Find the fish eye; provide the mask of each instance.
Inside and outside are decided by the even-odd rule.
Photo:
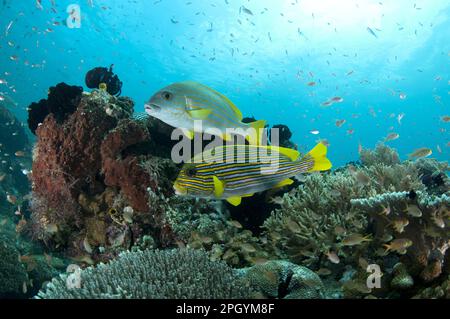
[[[188,168],[186,171],[186,175],[189,177],[193,177],[197,174],[197,170],[194,168]]]
[[[173,95],[172,93],[165,91],[161,93],[162,98],[168,101],[170,101],[172,99]]]

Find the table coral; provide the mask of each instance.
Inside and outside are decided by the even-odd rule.
[[[37,297],[46,299],[62,299],[97,298],[101,299],[122,298],[144,299],[149,298],[163,299],[167,298],[174,299],[186,298],[191,299],[217,299],[246,298],[250,296],[250,290],[234,271],[222,262],[214,262],[210,261],[207,254],[200,250],[168,250],[160,251],[146,250],[146,251],[124,252],[116,259],[107,264],[102,264],[82,270],[80,276],[80,288],[68,288],[66,282],[69,274],[64,274],[54,279],[45,289],[38,293]]]

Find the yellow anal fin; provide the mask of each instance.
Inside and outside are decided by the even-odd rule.
[[[275,185],[274,188],[280,188],[286,186],[291,185],[295,182],[291,179],[287,179],[285,180],[284,180]]]
[[[245,198],[254,196],[254,194],[248,194],[241,196]]]
[[[208,109],[198,109],[194,110],[191,110],[187,111],[187,112],[192,119],[201,120],[205,120],[212,112],[212,110]]]
[[[241,203],[242,198],[239,196],[235,196],[227,198],[227,200],[231,205],[236,206],[240,205]]]
[[[219,180],[217,176],[213,176],[214,189],[214,193],[216,197],[216,198],[220,198],[223,195],[225,187],[223,182]]]

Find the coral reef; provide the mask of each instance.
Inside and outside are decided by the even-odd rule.
[[[64,274],[52,281],[45,289],[38,293],[37,297],[50,299],[95,298],[107,299],[112,298],[131,298],[135,299],[150,298],[156,298],[160,299],[171,298],[207,299],[244,298],[250,296],[250,290],[234,271],[223,263],[210,261],[206,253],[199,250],[171,250],[157,251],[147,250],[143,251],[122,253],[119,257],[108,264],[102,264],[82,270],[80,276],[80,287],[68,288],[66,282],[69,274]]]
[[[55,86],[49,88],[48,99],[43,99],[36,103],[32,103],[28,108],[28,125],[32,133],[34,134],[39,125],[44,122],[45,118],[50,114],[52,114],[58,123],[62,123],[71,114],[76,110],[83,91],[82,87],[68,85],[65,83],[60,83]]]
[[[325,298],[325,288],[319,276],[307,268],[284,261],[280,260],[273,260],[262,264],[256,265],[250,268],[240,270],[241,275],[249,281],[251,288],[259,293],[259,297],[269,298],[290,299],[318,299]]]
[[[84,93],[75,111],[60,124],[51,113],[35,131],[38,139],[34,150],[32,182],[31,218],[27,228],[34,239],[40,240],[54,248],[58,247],[69,256],[80,262],[89,264],[114,258],[120,251],[129,249],[143,236],[147,235],[153,238],[157,247],[167,247],[176,244],[177,238],[168,222],[166,214],[170,209],[167,201],[173,195],[172,182],[178,172],[177,166],[168,159],[160,156],[170,156],[170,151],[165,143],[170,137],[170,132],[164,124],[150,119],[136,120],[131,117],[133,110],[133,102],[125,97],[115,97],[102,90],[94,90],[91,94]],[[191,205],[185,203],[181,210],[188,211]],[[162,141],[155,141],[158,137]]]
[[[378,241],[381,245],[388,237],[390,244],[385,244],[387,248],[408,258],[408,267],[413,274],[418,274],[423,281],[430,282],[441,275],[444,258],[450,244],[449,234],[450,230],[449,215],[450,217],[450,196],[444,195],[439,197],[419,191],[412,194],[408,192],[386,193],[373,197],[351,200],[352,205],[370,214],[374,221],[373,225],[375,234],[374,244]],[[389,208],[389,215],[381,213]]]
[[[26,293],[26,288],[28,280],[28,277],[24,267],[19,260],[19,253],[11,241],[0,235],[0,298],[16,298]]]
[[[381,144],[374,151],[362,150],[361,155],[362,166],[349,165],[329,174],[307,176],[300,187],[272,200],[280,206],[264,223],[266,242],[263,248],[270,256],[307,266],[321,276],[337,279],[349,277],[341,282],[345,298],[357,298],[366,296],[389,297],[410,296],[422,285],[433,284],[444,275],[450,242],[449,235],[449,184],[447,163],[440,163],[432,159],[425,159],[400,163],[397,152]],[[383,289],[373,290],[366,287],[367,274],[366,269],[368,264],[378,264],[383,270]],[[389,291],[386,287],[391,287],[394,291]]]
[[[55,280],[37,295],[42,298],[166,298],[189,297],[340,298],[404,298],[446,295],[449,267],[449,214],[450,182],[448,176],[448,165],[429,158],[402,162],[396,151],[380,143],[375,150],[360,150],[360,161],[324,174],[308,174],[289,187],[266,192],[244,200],[239,208],[229,207],[226,203],[174,196],[172,183],[180,168],[170,160],[171,149],[175,142],[171,140],[171,127],[153,118],[133,119],[133,103],[129,98],[111,96],[105,90],[94,90],[91,94],[73,95],[69,100],[48,98],[54,107],[36,130],[37,142],[33,155],[32,194],[30,202],[31,215],[23,214],[17,222],[16,231],[20,234],[28,233],[81,266],[93,266],[81,271],[82,289],[68,289],[64,281],[72,275],[65,274]],[[24,261],[28,275],[37,277],[33,268],[39,264],[46,277],[54,273],[54,267],[46,270],[40,254],[28,254]],[[367,266],[374,264],[382,268],[381,288],[367,288]],[[285,143],[289,142],[290,134],[283,125],[285,136]],[[70,89],[60,86],[50,94]],[[153,250],[174,247],[183,248],[178,250]]]

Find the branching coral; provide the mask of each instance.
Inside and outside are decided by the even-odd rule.
[[[145,250],[147,251],[127,252],[122,254],[116,259],[107,264],[100,264],[96,267],[89,267],[81,272],[81,287],[69,289],[66,284],[67,274],[55,279],[42,291],[36,296],[40,298],[57,299],[99,298],[103,299],[116,298],[130,298],[134,299],[151,298],[187,298],[192,299],[245,298],[250,296],[250,290],[225,263],[210,261],[206,253],[198,250],[173,250],[157,251]]]
[[[358,186],[355,180],[350,174],[336,173],[332,175],[322,175],[314,174],[307,177],[304,184],[289,194],[285,194],[280,202],[280,206],[264,224],[268,239],[268,249],[272,250],[274,254],[280,258],[288,258],[293,261],[310,266],[317,262],[319,258],[331,250],[337,251],[340,240],[347,235],[363,232],[367,225],[367,216],[351,208],[350,199],[366,193],[365,189]],[[344,254],[344,249],[339,253]]]
[[[362,149],[360,153],[360,159],[363,165],[368,166],[379,164],[383,164],[389,166],[397,164],[400,164],[400,159],[398,153],[393,149],[389,147],[382,143],[378,143],[375,150],[366,149]]]

